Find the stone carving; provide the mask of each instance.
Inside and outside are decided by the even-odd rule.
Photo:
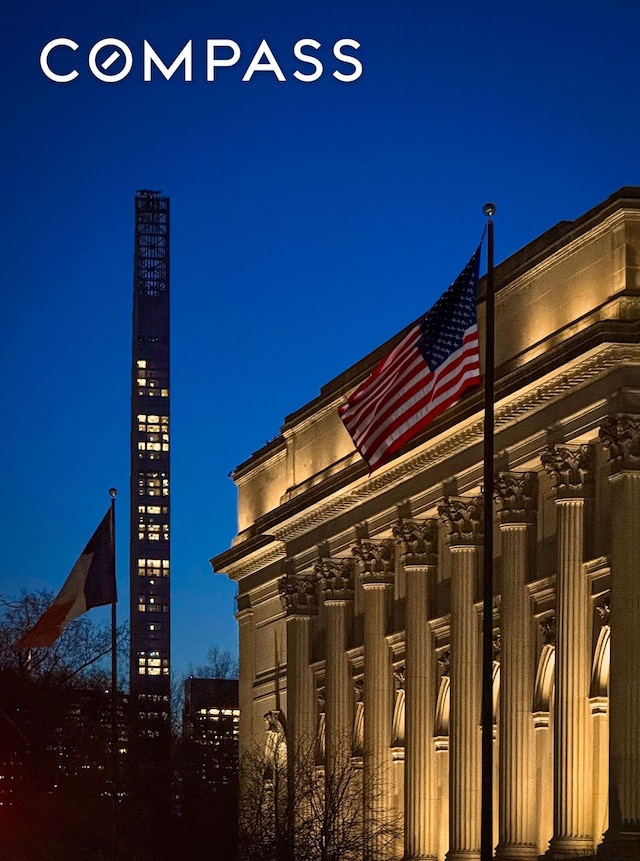
[[[500,662],[501,656],[501,636],[499,632],[493,635],[492,646],[493,662]]]
[[[438,507],[438,512],[448,531],[447,539],[449,546],[479,546],[483,544],[483,504],[482,497],[459,498],[446,497],[444,503]]]
[[[596,610],[600,618],[601,622],[603,626],[610,626],[610,600],[609,595],[602,600],[601,604],[596,605]]]
[[[495,498],[497,502],[498,515],[502,524],[535,523],[537,502],[537,475],[533,472],[502,472],[496,477],[495,486]]]
[[[334,600],[349,601],[353,600],[353,596],[355,561],[350,558],[332,559],[324,558],[316,562],[314,570],[320,592],[325,602]]]
[[[551,645],[555,647],[556,639],[556,623],[555,616],[549,616],[539,620],[539,626],[542,633],[543,641],[543,645]]]
[[[557,499],[584,498],[590,496],[593,490],[594,456],[593,447],[586,444],[576,446],[550,446],[541,456],[542,465],[553,478]]]
[[[632,415],[608,416],[603,422],[599,434],[603,449],[607,451],[612,474],[621,470],[640,470],[640,416]]]
[[[441,672],[441,676],[449,676],[450,672],[450,666],[451,652],[450,650],[446,650],[437,658],[437,662],[440,668]]]
[[[285,737],[284,716],[280,710],[272,710],[264,714],[265,728],[267,731],[275,733],[280,736]]]
[[[310,572],[301,574],[289,574],[278,581],[278,587],[283,608],[288,615],[309,615],[317,612],[317,585],[315,573]]]
[[[366,540],[361,540],[352,547],[352,553],[363,585],[380,584],[393,584],[395,573],[395,542],[390,539],[386,539],[381,542],[373,542]]]
[[[326,710],[326,697],[325,690],[323,689],[318,691],[317,696],[319,711],[320,713],[324,713]]]
[[[436,519],[430,518],[422,521],[403,519],[394,525],[393,534],[399,549],[401,561],[404,566],[437,566],[438,558],[438,523]]]

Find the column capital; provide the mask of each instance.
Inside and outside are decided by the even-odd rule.
[[[405,566],[437,566],[438,560],[438,541],[439,537],[438,522],[434,517],[423,520],[402,519],[393,526],[393,535],[400,552],[401,563]]]
[[[450,547],[475,546],[482,546],[484,541],[483,528],[483,501],[481,496],[464,498],[445,497],[444,503],[438,507],[438,513],[448,530],[447,541]]]
[[[604,419],[599,432],[599,436],[604,450],[608,453],[611,475],[624,470],[640,470],[640,415],[619,414],[613,416],[609,416]]]
[[[537,474],[533,472],[500,472],[496,478],[495,487],[495,496],[498,506],[498,513],[501,525],[522,524],[531,524],[535,523],[537,508]]]
[[[314,569],[321,595],[324,602],[340,601],[345,602],[354,600],[354,582],[355,560],[351,558],[322,558],[316,562]]]
[[[307,572],[300,574],[287,574],[278,581],[278,587],[283,608],[288,616],[308,616],[316,613],[318,608],[317,587],[316,575],[312,572]]]
[[[541,454],[541,461],[544,468],[553,478],[556,495],[556,500],[565,499],[577,499],[590,497],[593,489],[594,467],[594,451],[592,446],[588,444],[583,444],[572,446],[550,446]]]
[[[393,585],[395,573],[395,542],[391,539],[386,539],[380,542],[374,542],[367,540],[359,540],[357,544],[352,547],[352,553],[355,559],[356,566],[363,586],[378,585]]]

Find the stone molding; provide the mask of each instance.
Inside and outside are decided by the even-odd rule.
[[[496,478],[495,487],[495,496],[498,514],[501,525],[516,524],[535,524],[537,508],[537,490],[538,484],[536,472],[500,472]]]
[[[395,577],[395,542],[389,538],[379,542],[374,542],[367,540],[361,540],[351,548],[359,575],[363,586],[372,585],[392,585]]]
[[[445,497],[444,503],[438,506],[438,513],[448,530],[447,541],[449,547],[482,546],[484,542],[483,525],[483,501],[481,496],[467,498],[461,497]]]
[[[400,560],[404,566],[438,566],[438,551],[439,535],[438,520],[433,518],[422,520],[401,519],[393,527],[393,534],[400,553]]]
[[[554,445],[547,448],[541,455],[541,461],[544,468],[552,477],[557,500],[564,499],[582,499],[590,497],[593,491],[594,475],[594,448],[588,444],[574,446]]]
[[[640,415],[620,414],[613,416],[608,416],[603,421],[599,434],[603,449],[607,452],[610,468],[612,474],[625,470],[640,470]]]

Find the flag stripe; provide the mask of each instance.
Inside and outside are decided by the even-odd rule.
[[[113,537],[112,509],[111,506],[79,557],[56,598],[31,629],[15,643],[14,649],[32,648],[52,646],[64,630],[67,624],[94,606],[115,603],[116,599],[115,562],[115,551]]]
[[[446,397],[448,392],[458,390],[458,380],[470,370],[475,370],[475,377],[479,376],[479,365],[477,353],[477,336],[460,351],[439,367],[436,374],[431,374],[427,383],[415,386],[403,393],[402,403],[392,412],[386,415],[385,419],[376,429],[376,435],[368,442],[367,451],[375,451],[384,439],[388,439],[391,445],[399,433],[403,433],[406,428],[411,427],[424,416],[436,409],[443,397]]]
[[[480,246],[461,274],[434,306],[377,365],[370,377],[365,380],[339,409],[339,414],[357,449],[368,463],[371,471],[381,465],[447,407],[455,402],[466,388],[477,383],[480,378],[476,302]]]

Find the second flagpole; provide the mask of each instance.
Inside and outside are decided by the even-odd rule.
[[[484,528],[482,675],[481,721],[482,725],[481,760],[481,820],[480,853],[481,861],[490,861],[493,856],[493,507],[494,485],[494,448],[495,312],[493,266],[494,239],[492,218],[496,211],[494,203],[486,203],[483,208],[484,214],[488,217],[485,340],[484,453],[484,476],[483,499]]]
[[[111,603],[111,755],[112,783],[111,787],[114,810],[118,800],[118,707],[117,684],[117,630],[116,607],[116,595]],[[113,554],[114,578],[115,576],[115,500],[118,491],[114,488],[110,488],[109,493],[111,500],[111,546]]]

